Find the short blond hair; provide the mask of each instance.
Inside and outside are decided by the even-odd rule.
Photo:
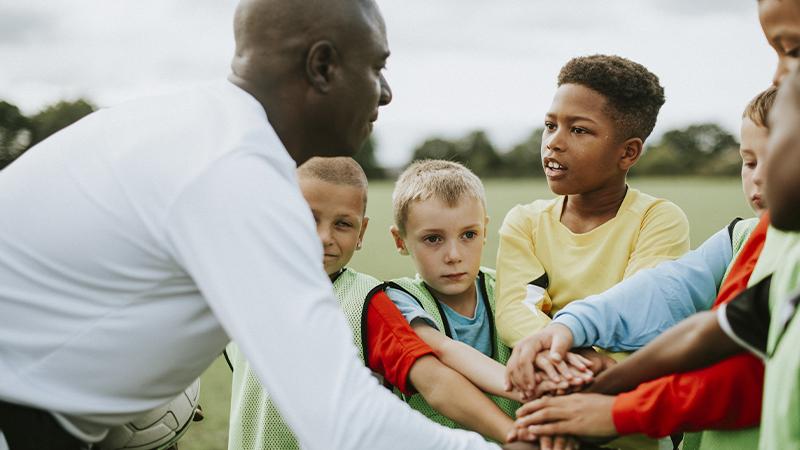
[[[416,201],[423,201],[433,198],[439,199],[451,207],[456,206],[461,199],[466,196],[480,200],[483,207],[486,212],[486,198],[484,186],[479,178],[470,170],[457,162],[427,159],[413,162],[400,176],[396,182],[392,197],[393,213],[395,225],[401,235],[405,235],[405,227],[408,217],[408,212],[411,204]]]
[[[741,118],[748,118],[759,127],[768,128],[768,115],[774,103],[777,92],[777,88],[775,86],[771,86],[754,97],[747,105]]]
[[[364,208],[366,212],[368,185],[368,179],[360,164],[350,157],[342,157],[313,157],[308,160],[297,168],[297,175],[299,179],[314,179],[337,185],[346,185],[363,189]]]

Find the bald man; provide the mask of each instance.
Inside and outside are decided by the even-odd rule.
[[[109,429],[172,399],[205,370],[232,338],[237,342],[305,449],[389,448],[440,449],[495,448],[476,434],[443,428],[424,419],[378,385],[361,363],[323,267],[313,219],[296,183],[295,166],[314,155],[351,155],[363,142],[392,93],[381,72],[389,53],[383,20],[373,0],[246,0],[238,6],[234,22],[236,49],[230,80],[171,95],[135,101],[93,114],[38,144],[0,174],[0,449],[79,449],[101,440]]]

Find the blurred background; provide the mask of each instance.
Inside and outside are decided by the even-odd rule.
[[[770,83],[776,59],[760,30],[753,0],[655,0],[644,2],[635,0],[555,2],[512,0],[489,2],[474,0],[378,0],[386,21],[391,52],[386,75],[395,95],[392,104],[382,109],[374,133],[357,157],[371,178],[368,213],[371,219],[363,250],[358,251],[351,265],[381,278],[411,275],[411,261],[397,254],[389,237],[391,179],[414,158],[428,157],[454,159],[465,163],[485,180],[489,200],[490,232],[483,263],[494,267],[497,228],[511,206],[551,196],[543,177],[539,156],[543,118],[555,90],[557,72],[571,57],[596,53],[617,54],[642,63],[659,76],[668,96],[644,156],[633,170],[629,184],[645,192],[670,199],[683,208],[690,220],[693,248],[736,216],[750,215],[739,185],[738,128],[744,105]],[[133,2],[74,0],[69,2],[0,0],[0,169],[32,145],[92,111],[141,96],[157,94],[221,79],[226,76],[233,47],[231,24],[235,0],[140,0]],[[230,373],[221,359],[204,375],[201,399],[207,420],[193,425],[180,445],[183,450],[226,448]]]

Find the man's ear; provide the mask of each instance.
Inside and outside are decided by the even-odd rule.
[[[623,143],[624,151],[619,163],[620,169],[625,170],[629,169],[637,162],[641,155],[643,150],[643,141],[639,138],[630,138]]]
[[[331,85],[335,72],[339,65],[339,55],[332,43],[326,40],[322,40],[314,43],[309,50],[306,60],[306,76],[310,84],[317,90],[322,93],[327,93],[331,90]]]
[[[362,222],[356,247],[356,250],[360,250],[362,248],[363,238],[369,222],[369,217],[365,216],[364,215]]]
[[[398,251],[401,255],[408,255],[409,253],[405,245],[404,239],[402,237],[398,229],[395,225],[390,226],[390,231],[393,237],[396,247]]]

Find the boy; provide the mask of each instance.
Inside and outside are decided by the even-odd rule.
[[[766,204],[762,194],[763,180],[755,176],[757,167],[760,161],[763,162],[765,158],[768,135],[767,120],[768,113],[773,104],[776,92],[776,87],[771,87],[759,94],[749,102],[743,113],[740,131],[740,154],[742,161],[741,175],[743,191],[750,207],[759,218],[766,210]]]
[[[656,437],[684,430],[724,427],[743,427],[755,425],[759,418],[763,367],[758,359],[748,355],[742,355],[713,368],[663,378],[613,399],[575,407],[574,418],[593,416],[592,421],[613,421],[619,434],[643,433]],[[646,305],[636,318],[628,311],[625,329],[616,326],[613,321],[602,321],[603,313],[591,312],[583,306],[595,307],[613,292],[618,297],[636,297],[640,304],[649,305],[656,302],[666,305],[675,303],[674,293],[683,293],[682,287],[672,288],[670,279],[683,280],[698,294],[709,291],[701,286],[708,284],[691,271],[670,271],[670,266],[693,265],[690,254],[673,263],[667,263],[649,271],[659,275],[638,286],[625,282],[587,302],[574,302],[558,313],[553,323],[575,327],[574,320],[582,324],[589,318],[597,324],[589,325],[604,335],[602,339],[588,341],[579,337],[578,345],[596,344],[615,349],[631,349],[645,344],[632,345],[640,329],[652,335],[673,322]],[[760,259],[768,221],[764,220],[753,230],[757,219],[744,220],[731,225],[727,240],[735,258],[725,271],[721,288],[717,303],[725,302],[737,292],[744,289],[750,279],[757,280],[763,277],[760,273],[771,270],[766,263],[776,246],[774,242]],[[763,162],[766,154],[767,116],[774,100],[775,88],[769,88],[756,96],[746,107],[743,116],[741,153],[743,158],[742,183],[746,198],[752,200],[763,185]],[[710,449],[746,450],[756,447],[758,440],[757,427],[739,431],[708,431],[686,434],[683,444],[684,450]],[[733,259],[724,255],[730,249],[705,243],[699,250],[709,252],[707,266]],[[759,199],[750,203],[756,213],[767,204]],[[761,261],[761,268],[751,277],[756,259]]]
[[[800,330],[793,319],[796,310],[800,268],[800,224],[798,184],[800,177],[800,154],[797,150],[795,128],[800,116],[800,81],[795,72],[781,89],[770,117],[770,132],[766,190],[774,227],[793,232],[785,233],[771,229],[752,276],[751,286],[728,303],[722,303],[716,311],[698,314],[674,327],[628,360],[599,377],[592,391],[613,394],[633,387],[640,382],[672,372],[702,373],[745,355],[730,356],[746,348],[761,358],[768,358],[759,448],[777,449],[797,448],[800,443],[800,427],[796,426],[800,410],[798,378],[800,363],[793,346],[800,337]],[[548,417],[560,433],[579,429],[588,434],[613,434],[626,425],[615,417],[613,423],[599,417],[610,415],[590,406],[588,413],[580,413],[573,423],[563,427],[565,417]],[[714,425],[735,428],[741,425],[737,416],[747,415],[749,410],[756,409],[756,418],[760,409],[746,402],[748,392],[723,386],[730,396],[721,406],[705,401],[696,405],[697,415],[720,408],[736,409],[734,413]],[[718,441],[718,448],[755,448],[759,433],[750,433],[756,440]],[[549,407],[540,403],[527,408],[523,413],[534,413],[523,424],[536,422],[534,414],[546,414]],[[564,400],[585,406],[604,397],[595,395]],[[753,375],[728,366],[728,378],[737,379]],[[727,357],[728,359],[706,369],[697,369]],[[552,432],[541,427],[533,427],[533,432]],[[700,445],[710,448],[704,438]],[[691,377],[682,384],[691,382]]]
[[[498,331],[504,343],[512,348],[522,338],[544,327],[553,314],[570,302],[603,291],[639,270],[682,255],[689,247],[687,218],[676,205],[627,188],[626,174],[639,158],[645,141],[654,127],[658,112],[664,101],[664,94],[657,77],[639,64],[617,56],[594,55],[572,59],[559,72],[557,93],[545,118],[541,152],[542,162],[549,186],[559,197],[516,207],[508,213],[500,230],[500,242],[497,261],[498,273]]]
[[[405,278],[394,280],[387,292],[419,336],[432,347],[442,361],[462,373],[484,390],[494,395],[505,395],[503,384],[503,366],[511,351],[498,340],[494,323],[494,272],[480,267],[480,259],[486,237],[485,193],[481,181],[468,169],[455,162],[436,160],[416,161],[400,175],[393,193],[394,224],[390,230],[399,253],[411,256],[418,274],[416,279]],[[452,426],[418,396],[406,398],[410,405],[438,422]],[[512,418],[518,403],[494,396],[495,401]]]
[[[382,290],[382,283],[374,278],[354,271],[346,266],[355,251],[360,248],[368,222],[365,212],[367,197],[367,180],[361,167],[351,158],[313,158],[298,168],[297,172],[300,188],[313,213],[323,250],[324,267],[333,282],[335,292],[351,326],[360,355],[370,368],[403,393],[410,395],[417,389],[421,395],[454,420],[496,440],[502,440],[513,422],[465,378],[443,364],[433,356],[431,348],[418,338]],[[233,373],[233,380],[229,448],[243,449],[258,448],[298,448],[298,443],[235,344],[228,347]]]

